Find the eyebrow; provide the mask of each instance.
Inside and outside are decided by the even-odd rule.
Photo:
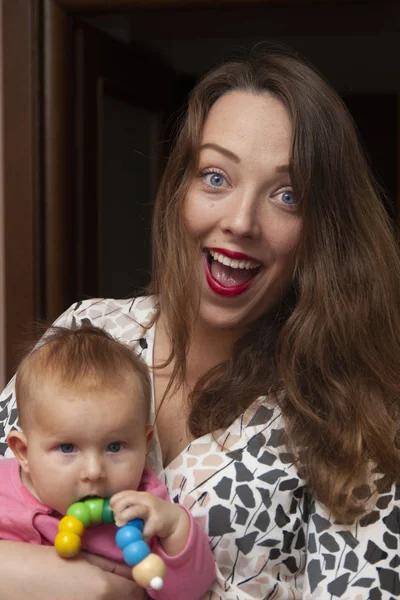
[[[205,143],[207,144],[203,144],[200,148],[200,151],[206,149],[211,149],[217,151],[236,163],[240,163],[240,159],[236,154],[229,150],[217,144],[213,143]]]
[[[206,143],[199,147],[199,151],[206,149],[211,149],[216,151],[227,157],[227,158],[232,160],[236,163],[240,163],[240,158],[236,154],[229,150],[223,147],[218,144],[212,143]],[[276,171],[279,172],[288,173],[292,170],[289,164],[277,166]]]

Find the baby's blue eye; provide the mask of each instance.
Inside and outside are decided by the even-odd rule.
[[[68,443],[63,443],[65,444],[60,444],[59,448],[61,452],[65,454],[69,454],[74,452],[75,448],[74,444]]]
[[[286,191],[282,193],[282,200],[285,204],[290,205],[296,204],[296,200],[292,192],[290,191]]]
[[[113,442],[108,445],[108,451],[112,453],[116,453],[120,452],[123,448],[123,444],[120,442]]]
[[[221,187],[224,183],[224,178],[221,174],[217,173],[209,173],[207,176],[209,185],[213,187]]]

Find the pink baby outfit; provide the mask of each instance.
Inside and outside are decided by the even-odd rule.
[[[26,489],[21,480],[18,460],[11,458],[0,461],[0,540],[20,541],[34,544],[53,545],[61,516],[50,508],[42,504]],[[186,546],[181,553],[172,557],[165,554],[156,537],[152,538],[149,544],[152,552],[162,557],[167,567],[167,573],[162,591],[146,590],[151,597],[158,600],[197,600],[211,587],[215,574],[215,565],[207,536],[188,511],[185,509],[190,519],[190,535]],[[102,524],[86,530],[82,539],[82,549],[115,560],[123,562],[122,553],[115,543],[116,526]],[[149,469],[145,468],[140,485],[138,490],[151,493],[165,500],[170,501],[165,487]]]

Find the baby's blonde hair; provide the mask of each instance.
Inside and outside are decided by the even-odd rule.
[[[15,387],[19,421],[22,428],[26,425],[27,406],[30,399],[34,398],[41,384],[50,380],[63,387],[94,387],[110,389],[120,388],[121,384],[128,385],[132,382],[132,390],[136,390],[133,382],[139,381],[143,404],[148,418],[151,400],[151,383],[147,365],[131,348],[115,339],[105,331],[89,324],[77,329],[70,329],[62,327],[54,327],[49,330],[42,342],[29,351],[22,360],[17,371]]]

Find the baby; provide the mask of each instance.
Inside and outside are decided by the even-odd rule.
[[[158,599],[196,600],[206,592],[214,579],[215,567],[207,536],[184,507],[170,502],[166,488],[145,465],[147,445],[152,436],[152,429],[148,424],[151,399],[151,383],[147,367],[133,351],[103,331],[88,325],[75,330],[55,328],[47,334],[44,343],[33,350],[22,361],[16,375],[16,393],[20,423],[23,432],[15,430],[8,435],[8,443],[16,458],[0,461],[0,539],[53,545],[59,521],[71,504],[93,497],[109,498],[117,526],[122,526],[132,519],[139,518],[144,520],[143,536],[149,543],[152,552],[161,556],[168,568],[162,591],[147,590],[150,596]],[[122,554],[115,544],[115,525],[99,525],[85,531],[81,548],[122,562]]]

